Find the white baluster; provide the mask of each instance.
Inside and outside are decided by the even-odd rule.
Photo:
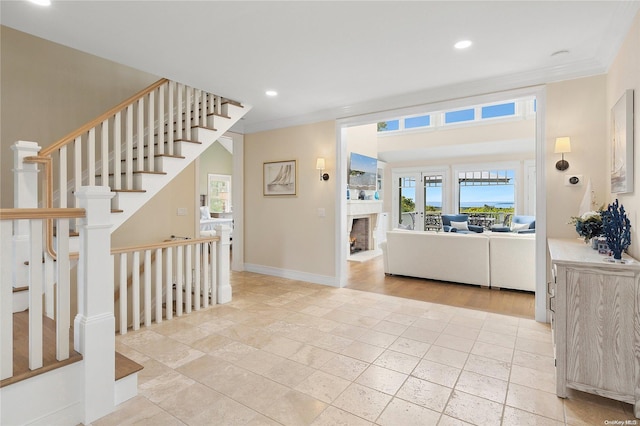
[[[109,186],[109,119],[102,121],[101,136],[101,183],[100,181],[101,186]]]
[[[191,133],[192,121],[191,117],[192,105],[192,88],[188,86],[185,86],[185,105],[184,112],[185,116],[184,125],[184,130],[185,134],[184,139],[191,139]]]
[[[160,86],[158,89],[158,103],[157,101],[158,109],[157,117],[158,121],[158,139],[157,152],[161,155],[165,153],[165,110],[164,112],[165,102],[164,96],[165,94],[165,86]]]
[[[56,281],[54,274],[54,269],[55,267],[53,259],[45,252],[43,266],[44,276],[43,280],[44,286],[44,312],[47,317],[55,321],[55,289],[54,291]],[[56,227],[57,233],[57,239],[63,238],[60,235],[61,229]]]
[[[176,251],[176,316],[181,316],[183,312],[183,284],[184,280],[183,273],[184,263],[183,246],[177,246]]]
[[[137,117],[136,121],[137,125],[137,135],[136,142],[137,151],[136,171],[144,171],[144,132],[145,128],[144,119],[144,97],[137,100]]]
[[[203,246],[202,270],[203,272],[203,285],[202,292],[203,296],[202,305],[205,308],[209,306],[210,277],[209,270],[210,253],[210,249],[211,245],[208,243]]]
[[[120,261],[119,267],[120,267],[119,281],[120,307],[119,305],[120,317],[120,334],[123,335],[127,333],[128,325],[128,320],[127,316],[128,310],[128,304],[127,295],[128,291],[127,278],[127,253],[121,253],[119,257]]]
[[[201,253],[203,246],[207,243],[200,243],[195,246],[195,257],[194,264],[195,268],[194,275],[194,309],[199,311],[201,303],[201,266]]]
[[[74,167],[73,171],[74,187],[74,192],[78,191],[82,185],[82,143],[81,136],[77,136],[74,141]],[[74,196],[74,207],[78,207],[78,200]],[[77,225],[73,227],[77,230]]]
[[[172,291],[173,283],[172,285],[173,267],[173,252],[172,247],[168,247],[165,252],[165,296],[166,300],[165,305],[166,312],[165,315],[167,320],[172,319],[173,315],[173,302]]]
[[[168,84],[168,117],[167,140],[167,151],[169,155],[173,155],[174,135],[174,123],[176,119],[174,108],[174,82],[170,81]]]
[[[88,186],[95,186],[95,164],[96,160],[95,139],[95,127],[90,129],[88,133],[87,144],[87,157],[88,179]]]
[[[43,228],[43,220],[30,220],[30,233],[31,237],[30,242],[29,271],[30,282],[29,283],[29,369],[33,370],[43,366],[43,351],[42,344],[43,340],[42,319],[43,312],[42,307],[42,299],[43,285],[42,280]]]
[[[69,358],[70,307],[70,272],[69,249],[69,219],[59,219],[57,225],[58,232],[57,245],[57,269],[56,304],[56,336],[57,344],[56,359],[59,361],[64,360]]]
[[[125,139],[125,167],[126,185],[126,189],[133,189],[133,140],[133,106],[129,105],[126,109]]]
[[[217,294],[218,290],[218,286],[217,284],[218,280],[217,273],[217,244],[211,244],[211,249],[209,254],[209,258],[207,274],[210,276],[209,280],[210,284],[211,304],[214,305],[217,303],[218,298]]]
[[[199,108],[201,91],[199,89],[195,89],[194,91],[193,108],[193,122],[192,127],[196,127],[199,126],[200,120],[200,106]]]
[[[229,303],[232,299],[232,291],[230,283],[230,228],[223,225],[219,225],[215,227],[216,233],[220,238],[217,242],[216,246],[217,256],[217,260],[216,264],[217,270],[217,304]]]
[[[152,298],[151,289],[152,291],[151,282],[151,271],[152,267],[151,258],[151,250],[145,250],[144,255],[144,304],[145,322],[145,326],[150,326],[152,321]]]
[[[176,131],[177,139],[184,139],[183,124],[184,117],[183,115],[184,109],[183,100],[183,96],[184,86],[178,83],[177,88],[177,103],[176,124],[177,128]]]
[[[121,139],[122,135],[121,122],[121,113],[119,112],[114,115],[113,138],[113,184],[112,189],[123,189],[121,182],[121,152],[122,148]]]
[[[0,334],[0,380],[13,376],[13,313],[12,272],[14,268],[12,257],[13,252],[12,248],[13,226],[13,222],[9,220],[1,220],[0,225],[0,324],[2,327]]]
[[[148,137],[147,140],[147,170],[151,171],[155,171],[155,165],[154,158],[155,154],[154,143],[155,143],[154,138],[155,131],[154,126],[154,114],[155,108],[154,93],[153,91],[149,93],[148,105],[147,132]]]
[[[155,319],[157,323],[161,323],[163,319],[162,316],[162,303],[163,299],[162,294],[162,249],[159,248],[155,250]]]
[[[192,291],[192,245],[186,245],[185,266],[185,281],[184,285],[185,291],[185,313],[191,313]]]
[[[68,194],[67,181],[67,146],[62,146],[59,151],[59,170],[58,174],[59,192],[59,200],[58,207],[64,208],[68,207],[67,192]]]
[[[140,253],[136,250],[133,254],[133,258],[131,270],[132,282],[132,306],[133,326],[133,330],[138,330],[140,326]]]

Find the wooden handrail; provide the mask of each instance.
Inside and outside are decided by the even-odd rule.
[[[220,237],[216,236],[212,237],[189,239],[184,239],[168,241],[144,245],[133,246],[118,248],[111,248],[111,254],[117,254],[133,252],[137,251],[150,250],[161,248],[173,247],[191,245],[199,243],[219,241]]]
[[[0,220],[12,220],[35,219],[48,219],[83,218],[86,214],[85,209],[81,208],[47,208],[43,209],[39,208],[30,208],[8,209],[0,209]]]
[[[47,157],[72,141],[77,137],[83,134],[126,107],[162,85],[170,80],[163,78],[115,106],[91,121],[60,139],[49,146],[43,149],[39,153],[38,157]]]

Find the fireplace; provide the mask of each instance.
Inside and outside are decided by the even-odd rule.
[[[350,253],[352,254],[357,252],[369,250],[370,248],[371,231],[370,226],[370,217],[361,217],[359,218],[354,218],[353,221],[351,231],[349,236],[350,246]]]

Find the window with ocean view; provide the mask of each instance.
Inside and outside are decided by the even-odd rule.
[[[513,213],[515,201],[515,170],[485,170],[483,171],[466,171],[458,173],[459,203],[459,212],[464,213]]]

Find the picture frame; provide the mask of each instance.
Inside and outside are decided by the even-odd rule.
[[[289,160],[285,161],[265,162],[263,165],[263,196],[293,196],[297,195],[297,160]]]
[[[628,193],[633,192],[634,174],[634,166],[633,162],[634,152],[633,127],[633,90],[631,89],[625,91],[618,101],[616,102],[611,111],[611,193]]]

